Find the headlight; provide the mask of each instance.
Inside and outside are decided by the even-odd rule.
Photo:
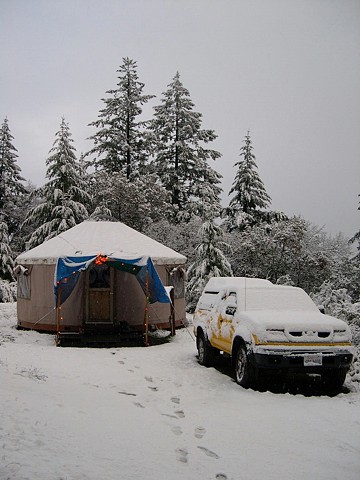
[[[285,330],[282,328],[267,328],[265,331],[257,332],[257,334],[253,334],[253,337],[254,343],[258,345],[258,344],[270,342],[282,342],[287,341],[287,339],[285,335]]]
[[[342,329],[334,329],[333,334],[333,341],[336,342],[345,342],[343,341],[350,342],[351,340],[351,333],[348,329],[344,328]]]

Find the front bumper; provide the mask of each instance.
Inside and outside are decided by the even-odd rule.
[[[257,352],[250,354],[250,361],[257,367],[263,369],[280,370],[292,372],[315,373],[319,373],[325,370],[349,369],[353,359],[353,354],[347,351],[339,352],[316,352],[312,351],[291,352]],[[312,361],[315,357],[316,361]]]

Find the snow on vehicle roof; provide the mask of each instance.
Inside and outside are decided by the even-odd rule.
[[[303,289],[296,287],[279,285],[275,285],[269,281],[264,279],[240,277],[213,277],[208,282],[200,299],[199,303],[202,309],[205,305],[213,307],[214,301],[213,296],[208,294],[214,294],[224,289],[228,291],[233,290],[238,293],[238,305],[240,310],[248,311],[252,310],[295,311],[318,311],[318,309],[312,300]]]
[[[243,291],[242,310],[251,311],[257,310],[266,311],[270,310],[275,311],[313,311],[318,312],[318,309],[312,300],[303,289],[296,287],[289,286],[271,285],[270,287],[262,288],[248,288]]]
[[[219,290],[225,288],[232,288],[237,289],[242,288],[255,287],[257,286],[261,287],[272,286],[273,284],[268,280],[256,278],[238,277],[212,277],[208,282],[205,288],[205,291],[212,290]]]
[[[58,257],[73,256],[81,256],[102,254],[118,258],[136,258],[146,256],[150,257],[156,265],[178,265],[186,263],[186,257],[145,235],[120,222],[110,222],[102,221],[98,222],[90,221],[85,221],[34,248],[19,255],[16,260],[18,264],[56,264]]]

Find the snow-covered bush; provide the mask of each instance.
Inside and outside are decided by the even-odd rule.
[[[360,302],[352,303],[352,299],[345,288],[334,288],[333,284],[329,281],[325,281],[321,286],[318,292],[311,295],[316,304],[323,307],[325,312],[326,313],[346,321],[348,323],[360,326]]]
[[[349,325],[352,333],[352,341],[355,349],[353,362],[349,371],[349,376],[353,387],[358,391],[360,391],[360,303],[352,303],[350,296],[345,288],[336,289],[330,281],[326,281],[322,285],[317,293],[311,295],[316,304],[323,307],[325,312],[326,313],[346,321]]]
[[[0,280],[0,303],[4,303],[15,302],[16,300],[17,286],[16,282],[10,282],[6,280]]]
[[[278,278],[276,282],[277,285],[294,286],[296,286],[295,285],[290,275],[286,274]]]
[[[130,182],[123,173],[116,173],[110,174],[105,171],[94,173],[91,178],[91,182],[93,195],[93,202],[96,207],[90,218],[96,220],[107,220],[120,221],[135,229],[148,235],[147,230],[152,223],[168,217],[170,209],[169,196],[165,189],[159,183],[156,176],[148,174],[144,177],[135,178]]]
[[[330,236],[320,228],[307,222],[299,216],[257,225],[240,232],[236,231],[227,234],[226,240],[232,248],[232,252],[229,258],[235,276],[245,276],[268,279],[274,283],[282,283],[287,276],[287,281],[302,288],[309,293],[319,288],[325,281],[330,279],[335,288],[346,288],[353,301],[358,301],[360,289],[359,283],[360,271],[351,259],[352,253],[347,240],[341,235],[334,237]]]
[[[360,391],[360,326],[355,324],[351,324],[350,326],[352,333],[354,347],[355,349],[353,361],[348,374],[350,378],[352,385],[356,390],[356,391]]]
[[[145,233],[155,240],[171,248],[187,257],[188,265],[194,262],[196,258],[196,246],[201,242],[201,229],[202,221],[199,217],[193,216],[189,222],[180,224],[171,224],[168,220],[163,220],[151,224]]]

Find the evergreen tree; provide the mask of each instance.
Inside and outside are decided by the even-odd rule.
[[[142,110],[142,105],[148,102],[154,95],[143,95],[144,84],[138,80],[137,69],[137,63],[129,58],[123,58],[123,63],[117,71],[119,73],[118,78],[117,88],[106,92],[110,96],[102,100],[106,105],[99,113],[97,121],[89,124],[97,128],[97,133],[90,137],[94,142],[95,146],[88,154],[94,154],[98,157],[94,162],[95,166],[109,173],[124,173],[129,180],[144,172],[149,152],[149,140],[145,128],[148,122],[139,120]]]
[[[6,222],[8,229],[8,234],[12,237],[19,227],[20,217],[20,208],[23,202],[23,198],[27,191],[22,182],[25,180],[21,175],[21,170],[17,163],[17,150],[12,143],[14,138],[10,131],[7,118],[5,118],[0,130],[0,214],[3,222]]]
[[[257,171],[256,157],[253,153],[253,147],[249,131],[245,137],[244,144],[240,150],[240,157],[244,157],[235,164],[238,169],[231,189],[229,195],[234,194],[226,210],[226,228],[230,231],[237,229],[241,230],[248,225],[252,225],[257,223],[261,220],[267,218],[264,211],[270,204],[271,200]]]
[[[13,270],[14,264],[13,257],[13,253],[10,246],[10,242],[9,237],[7,223],[0,218],[0,279],[4,280],[8,280],[10,281],[14,280]]]
[[[34,191],[33,196],[38,197],[38,203],[30,210],[23,225],[36,227],[29,240],[29,247],[31,248],[65,231],[86,219],[88,215],[86,205],[90,201],[90,197],[85,188],[82,169],[77,161],[69,127],[64,118],[62,118],[60,129],[57,133],[53,146],[49,152],[49,156],[46,162],[47,170],[46,176],[49,180],[44,186]]]
[[[177,73],[162,96],[161,105],[154,107],[155,112],[151,127],[156,139],[156,153],[153,162],[154,171],[158,174],[164,187],[171,193],[171,201],[173,209],[173,221],[178,222],[183,220],[188,221],[193,214],[205,219],[211,211],[211,217],[217,216],[220,212],[220,205],[219,196],[221,191],[220,184],[221,176],[207,164],[209,159],[215,160],[221,156],[219,152],[205,148],[203,145],[215,140],[216,136],[213,130],[201,129],[202,117],[200,113],[193,111],[194,104],[191,99],[189,92],[181,83],[179,73]]]
[[[209,220],[204,223],[201,228],[201,242],[196,248],[196,259],[189,267],[187,271],[188,280],[187,289],[187,306],[190,311],[194,309],[199,298],[207,282],[211,277],[218,276],[233,276],[231,266],[222,250],[230,247],[222,240],[223,234],[221,227],[215,224],[213,220]]]
[[[33,231],[33,225],[29,225],[25,226],[24,223],[31,209],[33,209],[36,205],[40,203],[40,199],[36,196],[36,187],[31,181],[27,181],[25,185],[27,193],[20,197],[21,201],[21,205],[19,205],[18,214],[18,229],[13,235],[11,239],[11,246],[14,253],[13,259],[14,258],[26,249],[26,242],[30,237]]]
[[[356,259],[360,262],[360,230],[350,239],[350,243],[353,243],[358,242],[357,248],[358,250],[358,252],[355,258]],[[359,203],[358,210],[360,210],[360,200]],[[360,197],[360,194],[359,195]]]

